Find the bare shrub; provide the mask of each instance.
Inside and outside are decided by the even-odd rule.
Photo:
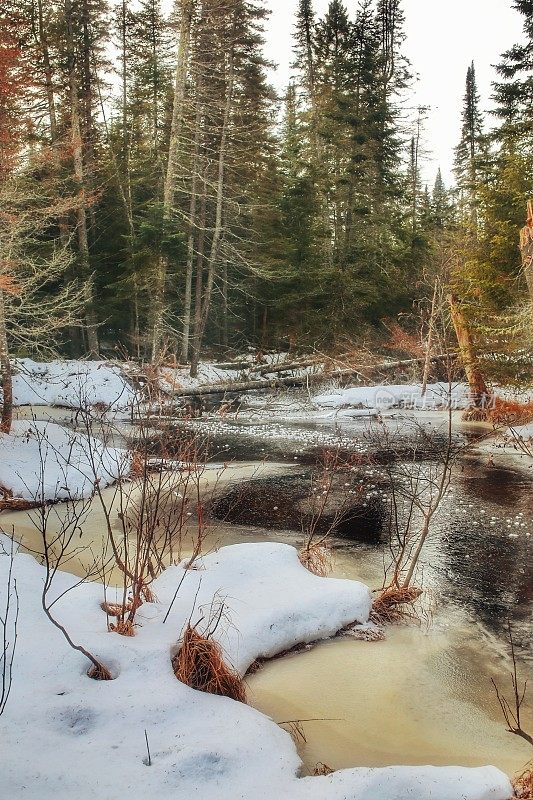
[[[526,696],[527,686],[527,679],[520,688],[519,683],[516,656],[514,643],[510,621],[508,619],[507,624],[507,630],[512,666],[512,670],[510,675],[512,691],[510,702],[501,691],[497,683],[492,678],[492,683],[507,727],[507,731],[520,737],[533,746],[533,736],[524,730],[522,726],[521,715],[522,707]]]
[[[39,429],[36,425],[32,432],[38,444],[39,458],[39,488],[34,500],[39,502],[39,507],[29,513],[29,518],[39,535],[40,549],[35,554],[42,562],[45,569],[45,574],[41,592],[41,606],[47,618],[61,633],[71,648],[84,655],[91,664],[87,674],[98,680],[112,680],[111,673],[99,659],[84,646],[74,641],[67,629],[55,615],[54,610],[56,603],[85,581],[93,580],[105,573],[105,550],[102,556],[94,555],[90,549],[80,542],[84,523],[91,505],[91,498],[68,497],[58,506],[47,501],[45,490],[46,485],[45,474],[46,463],[52,452],[58,467],[63,471],[62,486],[68,487],[67,463],[46,436],[46,429]],[[81,555],[90,555],[88,564],[80,577],[57,594],[55,584],[58,573],[75,563],[81,567],[82,562]],[[71,447],[75,444],[73,435]]]
[[[316,468],[312,473],[307,501],[306,513],[302,515],[302,532],[304,536],[304,543],[299,552],[299,559],[308,570],[320,576],[326,576],[331,570],[331,554],[329,540],[351,505],[353,499],[352,494],[354,487],[354,467],[357,461],[357,456],[345,456],[338,447],[336,450],[327,450],[322,453]]]
[[[107,538],[115,567],[122,576],[118,599],[111,603],[106,595],[102,609],[116,621],[108,622],[110,630],[127,636],[134,635],[136,612],[143,603],[156,601],[150,585],[168,566],[181,562],[185,536],[190,536],[192,545],[191,565],[201,552],[205,531],[201,484],[206,465],[203,449],[197,440],[178,441],[168,426],[155,424],[150,418],[148,406],[139,402],[134,437],[129,444],[131,459],[113,489],[104,492],[95,476],[94,493],[104,515]],[[118,433],[105,415],[96,415],[94,410],[82,409],[79,416],[88,444],[88,458],[96,477],[96,466],[93,443],[97,434],[108,450]]]
[[[8,565],[5,586],[5,598],[0,616],[0,637],[1,641],[0,668],[0,716],[4,713],[11,691],[13,679],[13,670],[17,641],[17,631],[19,611],[19,600],[16,581],[13,575],[13,563],[15,551],[15,543],[11,537],[7,550],[0,541],[0,558],[8,558]]]

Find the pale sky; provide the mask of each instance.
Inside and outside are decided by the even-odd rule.
[[[460,133],[460,112],[464,90],[467,66],[474,59],[482,108],[486,110],[490,109],[491,82],[496,75],[492,65],[499,61],[500,54],[522,38],[522,16],[513,9],[511,0],[402,0],[406,18],[405,31],[407,36],[404,51],[411,62],[413,72],[419,75],[419,80],[414,86],[412,106],[431,106],[426,127],[426,144],[428,158],[423,170],[424,179],[432,183],[439,164],[446,182],[450,183],[454,149]],[[272,13],[267,25],[267,54],[279,65],[271,81],[281,93],[288,81],[292,58],[291,43],[297,0],[268,0],[267,5]],[[313,0],[317,14],[322,15],[327,8],[328,0]],[[357,6],[356,0],[347,0],[346,5],[351,13]]]

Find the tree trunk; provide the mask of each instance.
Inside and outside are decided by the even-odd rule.
[[[520,246],[523,270],[525,276],[531,303],[533,304],[533,201],[529,200],[527,204],[527,219],[525,227],[520,231]]]
[[[185,283],[182,342],[182,349],[181,360],[184,364],[188,362],[191,319],[192,287],[196,225],[198,171],[202,106],[198,99],[197,104],[195,123],[194,146],[192,168],[192,174],[188,229],[187,256]],[[197,94],[199,89],[197,84]]]
[[[2,412],[0,423],[0,432],[5,433],[9,433],[11,428],[13,408],[12,374],[8,348],[5,313],[4,292],[0,288],[0,359],[1,381],[3,396]]]
[[[429,321],[428,334],[426,346],[426,353],[424,365],[421,395],[425,396],[430,373],[431,361],[431,353],[433,342],[434,324],[437,302],[438,286],[438,282],[436,279],[435,281]]]
[[[72,25],[72,7],[71,0],[64,0],[64,7],[67,33],[66,38],[68,62],[71,133],[71,139],[73,155],[74,175],[79,188],[79,203],[77,211],[77,227],[81,275],[84,287],[85,310],[87,341],[90,356],[98,357],[99,349],[92,283],[89,273],[89,253],[86,202],[86,195],[79,108],[78,90],[76,72],[73,30]]]
[[[181,7],[181,17],[174,85],[173,107],[167,165],[163,191],[163,217],[166,222],[170,219],[174,201],[178,153],[184,113],[184,105],[190,44],[190,39],[193,9],[193,0],[182,0]],[[162,340],[166,277],[168,269],[167,257],[160,254],[154,280],[152,350],[152,361],[156,361],[160,352]]]
[[[190,373],[191,377],[197,377],[198,372],[199,354],[200,347],[199,342],[201,324],[202,304],[205,240],[206,213],[207,211],[207,163],[206,163],[202,180],[203,186],[202,191],[199,221],[199,233],[197,251],[195,295],[195,305],[192,348]]]
[[[228,134],[233,97],[234,61],[233,43],[232,42],[229,58],[227,93],[220,138],[216,192],[216,203],[215,222],[208,262],[206,284],[203,300],[200,324],[196,339],[196,369],[198,362],[204,333],[210,310],[213,286],[223,233],[223,216],[226,156]]]
[[[472,401],[475,406],[480,406],[486,403],[489,392],[479,365],[471,332],[466,318],[462,310],[457,297],[451,293],[448,297],[452,321],[456,334],[459,346],[460,357],[464,368],[472,397]]]

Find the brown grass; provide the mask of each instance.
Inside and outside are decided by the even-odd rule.
[[[496,397],[493,402],[487,408],[479,408],[473,407],[466,409],[462,416],[465,421],[473,422],[478,421],[491,423],[495,425],[523,425],[533,421],[533,402],[525,403],[506,400]]]
[[[246,703],[245,685],[243,679],[224,662],[221,649],[218,643],[201,635],[198,631],[189,624],[184,634],[180,649],[172,660],[173,669],[177,679],[194,689],[231,698],[242,703]]]
[[[404,588],[388,587],[374,600],[370,619],[377,624],[382,624],[399,622],[416,616],[413,610],[413,605],[422,594],[422,590],[414,587]]]
[[[93,663],[87,672],[87,676],[95,680],[102,680],[104,681],[113,680],[113,677],[110,672],[104,665],[100,664],[98,667]]]
[[[385,345],[390,349],[406,353],[416,358],[424,355],[425,351],[420,341],[419,337],[403,329],[399,323],[395,320],[384,320],[383,323],[390,335],[389,341]]]
[[[304,567],[314,574],[321,577],[325,577],[330,573],[332,568],[331,561],[331,552],[329,546],[323,544],[317,544],[302,548],[299,552],[299,559]]]
[[[322,762],[318,762],[315,767],[314,772],[313,771],[314,776],[326,776],[334,772],[334,770],[326,764]]]
[[[138,450],[133,450],[131,455],[131,459],[130,478],[136,478],[140,477],[144,474],[145,466],[145,459],[142,453]]]
[[[129,603],[125,606],[119,603],[102,602],[100,606],[105,613],[109,616],[114,617],[119,617],[123,615],[128,611],[131,610],[131,604]]]
[[[133,637],[135,634],[135,629],[134,622],[130,620],[119,620],[115,623],[111,623],[109,626],[109,629],[121,635]]]
[[[533,800],[533,768],[528,767],[512,781],[516,797],[525,800]]]
[[[521,403],[514,401],[508,401],[496,397],[493,408],[489,409],[489,420],[495,424],[516,425],[527,424],[533,420],[533,402],[525,403]]]

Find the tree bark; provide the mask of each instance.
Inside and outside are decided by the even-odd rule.
[[[193,0],[182,0],[180,29],[178,41],[177,56],[174,86],[172,119],[171,124],[167,165],[163,190],[163,221],[168,221],[171,216],[174,200],[178,153],[184,113],[184,104],[189,55],[191,29],[193,10]],[[168,269],[168,261],[166,255],[160,254],[154,280],[152,348],[152,361],[156,361],[160,353],[162,339],[166,277]]]
[[[426,346],[426,354],[425,358],[422,382],[422,396],[425,396],[430,373],[431,359],[431,352],[433,344],[434,324],[437,303],[438,287],[438,281],[435,280],[429,321],[428,334]]]
[[[191,322],[192,287],[194,256],[194,246],[196,229],[198,170],[202,109],[202,105],[198,99],[195,121],[194,146],[192,168],[191,192],[189,210],[187,253],[184,300],[182,344],[181,362],[187,363],[189,355],[190,334]],[[197,84],[197,94],[199,89]]]
[[[229,55],[228,76],[226,100],[220,137],[216,191],[216,201],[215,222],[208,262],[206,283],[202,306],[200,324],[196,336],[195,349],[191,363],[191,377],[197,370],[203,337],[210,309],[213,286],[223,233],[223,216],[226,160],[227,142],[233,98],[234,63],[234,46],[232,41]]]
[[[0,432],[5,433],[9,433],[12,425],[13,403],[12,380],[12,373],[9,355],[5,314],[4,292],[0,288],[0,359],[1,381],[3,393],[3,398],[2,411],[0,423]]]
[[[67,34],[66,38],[68,62],[71,138],[73,154],[74,175],[79,188],[79,202],[77,212],[77,228],[81,276],[83,281],[84,289],[86,328],[89,355],[93,357],[99,357],[99,349],[93,292],[90,273],[89,250],[86,204],[87,205],[80,121],[78,90],[75,61],[74,40],[72,24],[72,7],[71,0],[64,0],[64,8]]]
[[[520,248],[522,259],[522,263],[523,271],[525,276],[531,303],[533,304],[533,201],[529,200],[527,204],[527,219],[525,227],[520,231]]]
[[[463,312],[456,295],[450,294],[448,297],[452,321],[458,341],[460,356],[465,372],[472,396],[472,401],[475,406],[481,406],[489,396],[489,392],[479,365],[475,350],[475,346],[468,322]]]

